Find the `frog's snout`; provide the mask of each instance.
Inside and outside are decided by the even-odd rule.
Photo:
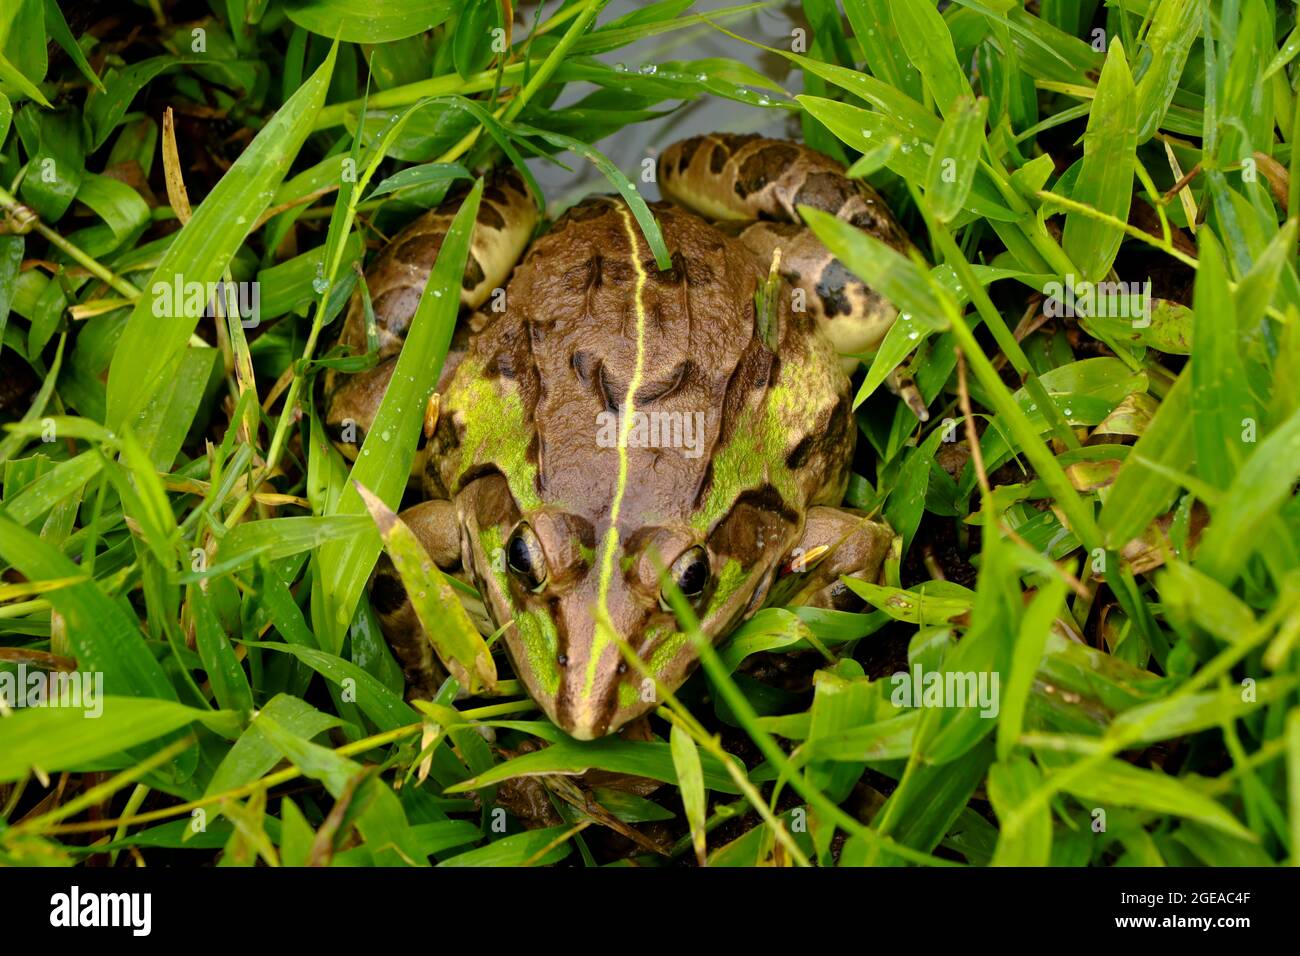
[[[560,630],[567,635],[560,690],[552,719],[571,736],[580,740],[592,740],[612,733],[624,724],[656,706],[654,681],[646,682],[638,669],[626,661],[620,646],[626,646],[645,659],[646,635],[655,615],[653,610],[630,598],[627,593],[611,593],[604,609],[576,594],[558,604]]]

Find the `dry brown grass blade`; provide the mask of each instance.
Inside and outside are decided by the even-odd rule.
[[[192,210],[185,187],[175,135],[174,115],[171,106],[164,111],[162,130],[162,156],[168,201],[183,227],[191,218]]]

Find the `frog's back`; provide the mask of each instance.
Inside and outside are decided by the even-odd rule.
[[[696,216],[667,203],[655,206],[673,266],[661,272],[626,204],[599,196],[576,206],[534,245],[507,287],[506,306],[475,339],[445,392],[430,464],[430,487],[453,495],[468,481],[490,470],[505,475],[520,508],[553,507],[585,517],[595,529],[608,525],[612,511],[627,530],[662,523],[687,523],[707,533],[740,498],[754,496],[792,516],[842,493],[853,435],[847,382],[832,348],[808,314],[792,310],[788,288],[781,291],[773,349],[766,344],[756,322],[755,293],[768,272],[745,247]]]

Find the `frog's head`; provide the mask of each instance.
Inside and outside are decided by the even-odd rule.
[[[627,535],[601,534],[588,515],[550,508],[520,509],[504,476],[497,474],[474,479],[457,497],[470,563],[494,621],[512,623],[503,634],[516,670],[533,697],[552,721],[577,739],[591,739],[613,731],[662,703],[660,688],[675,692],[696,664],[699,651],[679,626],[662,582],[669,578],[694,610],[703,638],[713,644],[761,605],[799,528],[797,517],[757,495],[745,495],[711,531],[685,522],[641,523]],[[646,672],[627,661],[627,652],[637,655]]]
[[[660,581],[663,568],[692,606],[704,640],[717,641],[762,604],[803,527],[808,506],[840,500],[854,433],[846,378],[828,341],[812,333],[810,317],[794,312],[784,290],[773,340],[758,332],[753,295],[767,273],[742,248],[699,220],[659,209],[674,266],[659,272],[626,207],[610,203],[587,207],[538,241],[510,283],[508,309],[480,334],[444,394],[426,475],[428,494],[455,500],[462,532],[462,554],[525,686],[550,719],[576,738],[591,739],[611,732],[662,703],[659,688],[675,691],[695,667],[699,651],[668,609]]]

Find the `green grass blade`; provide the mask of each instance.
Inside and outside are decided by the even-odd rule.
[[[175,700],[177,694],[157,661],[146,645],[137,621],[119,602],[109,598],[95,581],[86,578],[83,582],[48,592],[46,597],[64,619],[79,671],[103,674],[104,692],[109,695],[150,697]],[[48,580],[80,576],[77,566],[48,543],[6,518],[0,517],[0,556],[31,580]]]
[[[1146,45],[1151,57],[1136,90],[1139,126],[1138,142],[1146,142],[1159,128],[1177,91],[1191,47],[1200,31],[1200,0],[1161,0],[1146,35]]]
[[[930,159],[926,190],[935,217],[945,223],[951,222],[964,209],[974,181],[984,140],[984,130],[988,109],[988,101],[983,98],[976,100],[963,97],[956,102],[946,118]]]
[[[447,579],[433,562],[415,535],[390,508],[358,482],[357,489],[378,529],[408,597],[438,656],[459,684],[475,695],[494,690],[498,675],[491,653]]]
[[[1127,220],[1130,206],[1137,139],[1137,109],[1134,86],[1122,43],[1117,38],[1112,44],[1098,84],[1097,93],[1084,137],[1084,159],[1071,198],[1123,222]],[[1119,227],[1073,212],[1067,215],[1062,243],[1065,253],[1081,270],[1076,279],[1093,282],[1104,279],[1117,255],[1124,233]]]
[[[153,274],[157,283],[196,282],[203,285],[220,280],[229,262],[260,215],[269,206],[275,187],[280,183],[309,132],[312,118],[324,101],[332,73],[336,50],[332,48],[324,63],[268,123],[202,203],[165,252]],[[132,423],[173,375],[199,317],[173,314],[161,323],[155,313],[156,299],[147,293],[137,301],[110,365],[108,384],[108,423],[115,428]]]
[[[351,483],[344,489],[334,513],[341,515],[365,515],[365,505],[355,485],[365,486],[390,508],[396,506],[407,483],[422,421],[421,412],[436,384],[449,345],[459,306],[459,292],[483,185],[480,179],[465,199],[447,233],[412,320],[388,388],[350,474]],[[317,621],[317,633],[328,649],[337,650],[382,547],[380,536],[372,524],[367,533],[325,542],[318,552],[324,589],[330,612],[325,633]]]
[[[80,769],[118,755],[122,758],[111,762],[116,766],[129,766],[136,762],[123,751],[163,736],[196,721],[204,722],[224,733],[238,732],[238,716],[229,712],[198,710],[173,701],[106,696],[101,698],[102,714],[93,721],[93,733],[88,732],[88,719],[81,709],[69,707],[46,707],[22,708],[0,721],[0,783],[20,780],[35,766],[48,773]]]
[[[1243,571],[1247,562],[1257,549],[1267,544],[1283,507],[1292,497],[1296,481],[1300,479],[1300,410],[1258,444],[1236,475],[1218,507],[1213,509],[1211,521],[1202,538],[1196,564],[1198,569],[1225,584],[1231,584]]]
[[[899,40],[911,63],[920,71],[942,114],[947,117],[963,97],[974,99],[969,81],[958,63],[952,36],[942,15],[930,0],[894,0],[889,5]]]

